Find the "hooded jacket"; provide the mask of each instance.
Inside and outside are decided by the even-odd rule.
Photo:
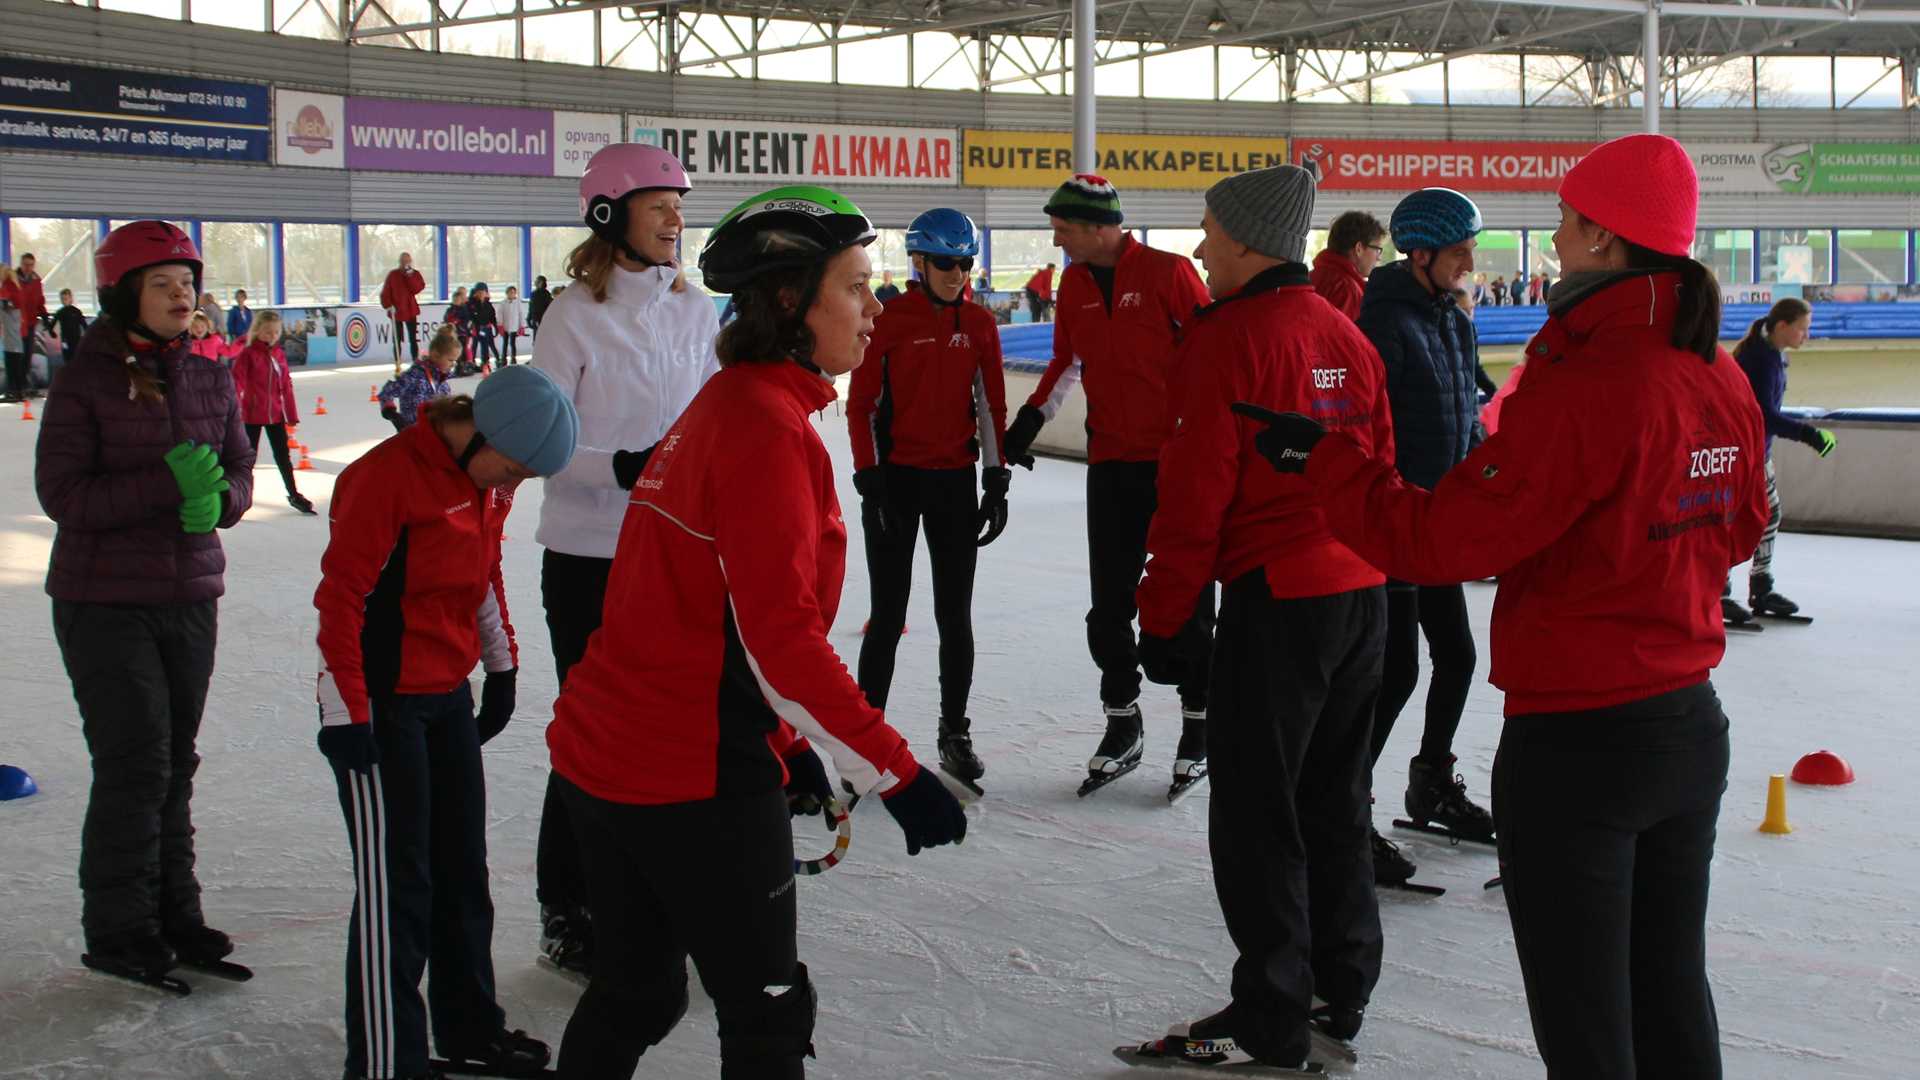
[[[231,369],[240,400],[243,420],[247,425],[299,424],[299,419],[288,361],[280,347],[256,341],[248,344],[235,355]]]
[[[232,528],[251,506],[255,452],[247,440],[231,376],[221,363],[190,353],[184,340],[138,352],[136,362],[165,381],[163,401],[134,401],[124,361],[104,320],[89,330],[52,382],[38,435],[35,481],[40,504],[57,527],[45,590],[56,601],[157,606],[202,602],[223,596],[224,553],[217,532],[186,533],[179,516],[181,490],[163,456],[183,441],[214,446],[229,486],[217,527]]]
[[[1477,337],[1473,322],[1446,289],[1429,293],[1413,275],[1410,262],[1401,260],[1377,267],[1367,281],[1357,326],[1377,350],[1386,376],[1385,389],[1391,408],[1397,469],[1409,482],[1429,490],[1473,448],[1479,404],[1477,385]]]
[[[964,296],[956,305],[936,305],[924,288],[912,287],[884,304],[862,364],[852,374],[846,407],[856,471],[886,462],[923,469],[953,469],[981,462],[986,467],[1006,467],[1001,451],[1005,435],[1005,386],[999,334],[993,314]]]
[[[1752,555],[1767,519],[1760,412],[1743,375],[1723,350],[1712,364],[1671,344],[1681,282],[1678,273],[1627,271],[1554,315],[1527,345],[1526,375],[1504,403],[1499,430],[1428,491],[1400,479],[1388,458],[1335,430],[1319,440],[1306,466],[1334,534],[1386,574],[1419,584],[1442,584],[1501,575],[1491,626],[1492,682],[1506,692],[1506,715],[1600,709],[1702,683],[1724,654],[1725,634],[1719,601],[1728,569]]]

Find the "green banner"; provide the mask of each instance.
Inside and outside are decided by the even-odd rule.
[[[1811,148],[1810,182],[1804,190],[1816,193],[1878,193],[1901,194],[1920,192],[1920,144],[1883,143],[1814,143]]]

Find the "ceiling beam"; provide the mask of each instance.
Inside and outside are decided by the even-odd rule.
[[[1396,67],[1329,82],[1322,85],[1299,91],[1295,99],[1323,92],[1419,69],[1454,60],[1519,47],[1538,40],[1575,33],[1623,21],[1633,17],[1628,15],[1606,15],[1576,24],[1544,29],[1504,40],[1470,47]]]

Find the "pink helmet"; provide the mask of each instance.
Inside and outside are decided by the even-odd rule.
[[[683,164],[675,154],[660,147],[646,144],[622,143],[604,147],[592,156],[579,183],[580,213],[588,225],[598,231],[600,226],[609,224],[614,211],[601,207],[620,204],[628,195],[638,190],[662,188],[685,193],[692,187]]]

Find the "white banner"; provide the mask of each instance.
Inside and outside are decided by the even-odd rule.
[[[957,130],[948,128],[913,128],[872,125],[833,125],[783,121],[653,117],[628,114],[626,131],[630,142],[664,147],[680,157],[689,174],[699,178],[758,180],[769,185],[816,182],[830,186],[859,185],[955,186],[958,182]]]
[[[1811,144],[1749,143],[1685,143],[1684,147],[1694,162],[1701,194],[1775,194],[1807,191],[1811,178]]]
[[[597,113],[555,112],[553,122],[554,176],[576,177],[583,174],[588,160],[602,147],[622,141],[622,119],[619,114]]]
[[[278,89],[274,91],[274,161],[277,165],[339,169],[345,167],[344,153],[345,135],[343,96]]]

